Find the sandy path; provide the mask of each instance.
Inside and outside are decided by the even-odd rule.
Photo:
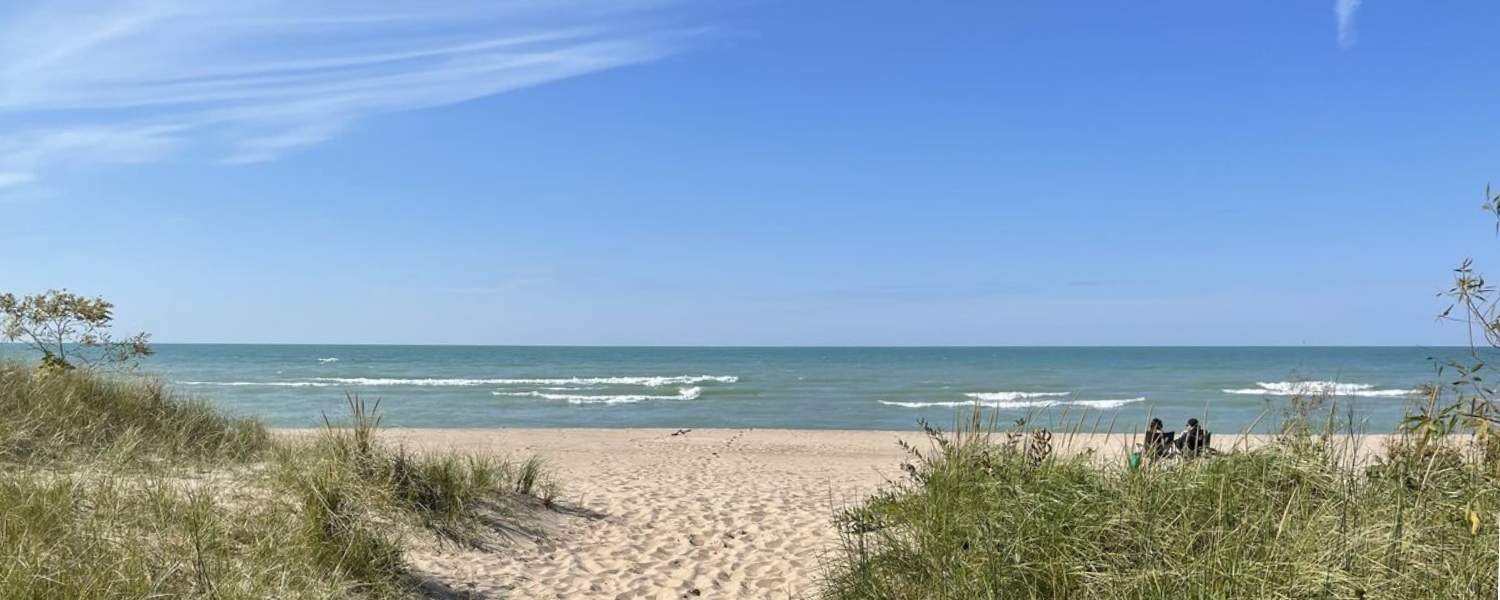
[[[903,453],[896,443],[899,436],[918,441],[920,434],[880,432],[730,430],[697,430],[675,437],[667,430],[397,430],[391,434],[419,446],[447,446],[517,453],[541,452],[564,481],[564,500],[603,515],[559,518],[548,541],[499,552],[450,552],[413,556],[413,563],[457,589],[499,598],[774,598],[814,597],[823,557],[837,539],[830,515],[877,490],[889,478],[897,478]]]

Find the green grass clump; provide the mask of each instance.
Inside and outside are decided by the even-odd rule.
[[[286,447],[280,454],[281,471],[295,486],[325,495],[358,498],[366,513],[395,512],[410,518],[421,527],[449,541],[477,545],[485,523],[504,517],[515,504],[534,497],[548,505],[555,491],[540,459],[535,456],[519,464],[489,455],[452,452],[416,452],[400,446],[385,445],[378,436],[380,421],[377,402],[371,406],[355,396],[349,396],[350,421],[340,424],[331,423],[312,440]]]
[[[258,421],[227,417],[202,402],[179,399],[156,385],[80,372],[41,373],[18,363],[0,363],[0,546],[7,554],[0,562],[0,600],[54,598],[308,599],[417,597],[421,583],[402,558],[409,545],[435,539],[479,544],[488,525],[508,525],[514,507],[550,502],[551,483],[536,459],[520,464],[483,455],[410,451],[382,443],[374,408],[351,396],[352,423],[329,427],[316,437],[273,438]]]
[[[317,475],[297,477],[295,489],[300,506],[300,519],[297,534],[309,544],[311,562],[337,579],[345,579],[357,582],[354,587],[372,597],[387,597],[401,587],[406,575],[399,544],[373,524],[360,483],[341,480],[339,474],[325,470]]]
[[[1454,453],[1395,446],[1378,468],[1357,469],[1345,452],[1330,444],[1287,444],[1135,470],[1103,467],[1083,456],[1029,455],[1022,445],[1005,444],[972,424],[950,434],[934,431],[936,451],[915,453],[904,485],[840,516],[844,540],[824,590],[829,600],[974,599],[1390,599],[1494,597],[1497,534],[1494,516],[1500,509],[1499,487]]]
[[[55,371],[42,374],[33,366],[13,360],[0,361],[0,460],[33,463],[64,459],[91,460],[112,457],[123,459],[164,459],[206,462],[246,460],[257,457],[271,445],[269,432],[257,419],[230,417],[203,401],[178,398],[156,381],[106,377],[85,371]]]
[[[191,489],[170,481],[15,472],[0,474],[0,547],[6,548],[6,560],[0,560],[0,599],[66,598],[80,600],[131,598],[308,599],[344,598],[361,585],[354,577],[324,569],[314,559],[327,546],[303,531],[307,518],[288,503],[270,498],[234,506],[216,498],[217,491],[206,488]]]

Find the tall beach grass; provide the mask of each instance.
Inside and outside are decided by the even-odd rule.
[[[257,419],[228,416],[202,400],[180,398],[168,392],[160,382],[137,378],[107,377],[84,371],[61,371],[39,372],[33,365],[11,360],[0,361],[0,460],[21,463],[37,463],[56,460],[91,461],[106,458],[212,462],[252,460],[271,446],[270,434]]]
[[[1480,463],[1461,454],[1460,439],[1397,440],[1371,465],[1359,465],[1347,440],[1327,425],[1317,429],[1295,419],[1276,442],[1264,448],[1134,468],[1102,464],[1086,455],[1037,452],[1027,431],[1000,432],[976,411],[947,432],[929,428],[933,450],[913,448],[903,484],[841,515],[842,544],[824,588],[828,600],[979,599],[1370,599],[1487,598],[1496,597],[1498,488]]]
[[[52,598],[98,599],[131,598],[252,599],[407,598],[431,587],[407,567],[403,554],[415,544],[484,542],[486,529],[519,517],[515,508],[549,503],[554,485],[539,460],[511,461],[485,455],[411,451],[388,443],[379,434],[376,407],[351,396],[349,421],[333,421],[317,435],[276,438],[259,421],[226,416],[204,402],[180,398],[156,383],[106,377],[81,371],[43,373],[19,362],[0,364],[0,546],[7,554],[0,562],[0,600]]]

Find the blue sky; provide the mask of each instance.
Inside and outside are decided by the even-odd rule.
[[[0,8],[0,289],[26,293],[59,286],[116,300],[122,326],[152,331],[161,342],[217,342],[706,345],[1439,344],[1462,341],[1460,327],[1435,323],[1448,271],[1469,255],[1500,273],[1499,241],[1479,210],[1485,184],[1500,180],[1500,60],[1493,42],[1500,4],[1282,1],[1038,2],[551,1],[245,0],[214,4],[186,0],[23,0]]]

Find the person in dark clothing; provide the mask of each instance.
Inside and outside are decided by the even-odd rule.
[[[1154,458],[1160,458],[1165,456],[1172,443],[1173,433],[1163,431],[1164,423],[1158,418],[1152,418],[1145,436],[1145,455]]]
[[[1176,446],[1184,456],[1194,456],[1208,449],[1211,435],[1205,428],[1201,427],[1197,419],[1191,417],[1187,423],[1182,433],[1176,441]]]

